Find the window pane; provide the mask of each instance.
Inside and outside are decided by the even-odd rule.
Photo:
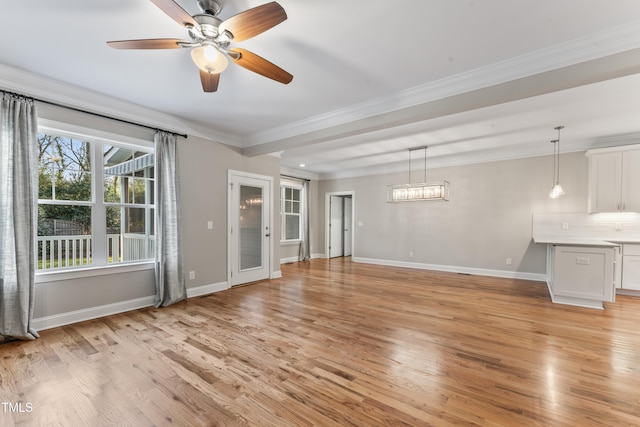
[[[286,215],[285,220],[285,240],[296,240],[300,238],[299,234],[300,224],[299,216],[295,215]]]
[[[90,142],[60,136],[38,133],[39,153],[39,198],[48,200],[91,201],[91,172]]]
[[[37,243],[38,263],[37,270],[43,270],[72,267],[92,264],[91,208],[90,206],[42,204],[38,206],[38,232]]]
[[[293,203],[292,201],[292,212],[295,213],[300,213],[300,202],[298,202],[294,201]]]
[[[290,200],[292,199],[292,189],[290,188],[285,188],[285,199]]]
[[[292,211],[292,202],[290,201],[285,201],[285,207],[284,212],[287,213],[291,213]]]
[[[141,151],[137,151],[128,147],[105,145],[103,150],[104,154],[104,202],[114,203],[153,204],[154,174],[154,154]]]
[[[154,258],[154,249],[155,245],[154,226],[153,220],[154,216],[154,210],[149,208],[134,208],[121,206],[123,207],[106,207],[107,250],[108,263],[116,263],[150,259]]]
[[[296,201],[300,201],[300,197],[301,191],[298,189],[292,189],[292,199]]]

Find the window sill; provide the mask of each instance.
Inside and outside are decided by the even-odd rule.
[[[298,239],[299,240],[281,240],[280,243],[282,245],[291,245],[298,244],[302,241]]]
[[[154,270],[155,261],[146,261],[144,262],[132,263],[104,266],[88,267],[80,269],[51,271],[41,272],[36,272],[35,279],[35,283],[44,283],[83,278],[101,276],[138,271],[150,270]]]

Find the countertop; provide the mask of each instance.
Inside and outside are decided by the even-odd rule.
[[[624,243],[640,243],[640,241],[627,241],[623,242],[617,241],[615,242],[594,238],[567,237],[561,236],[534,236],[533,239],[535,243],[562,245],[591,246],[612,247],[619,246]]]

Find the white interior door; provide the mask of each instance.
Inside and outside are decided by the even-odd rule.
[[[229,282],[231,286],[269,278],[270,274],[271,240],[270,202],[271,202],[272,178],[238,173],[230,171],[229,178],[229,238],[230,246],[229,257],[230,263]]]
[[[329,244],[329,258],[344,256],[343,245],[343,197],[339,196],[330,196],[330,219],[329,226],[330,230],[329,235],[330,239]]]
[[[352,254],[352,197],[344,197],[343,200],[343,256],[351,256]]]

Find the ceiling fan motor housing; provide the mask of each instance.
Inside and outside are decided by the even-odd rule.
[[[219,33],[218,29],[222,21],[216,17],[208,14],[200,14],[198,15],[194,15],[193,18],[200,26],[201,33],[205,38],[210,39],[217,37]],[[189,35],[193,37],[193,33]]]
[[[222,8],[221,3],[217,0],[196,0],[199,7],[203,12],[203,13],[215,16],[218,15]]]

